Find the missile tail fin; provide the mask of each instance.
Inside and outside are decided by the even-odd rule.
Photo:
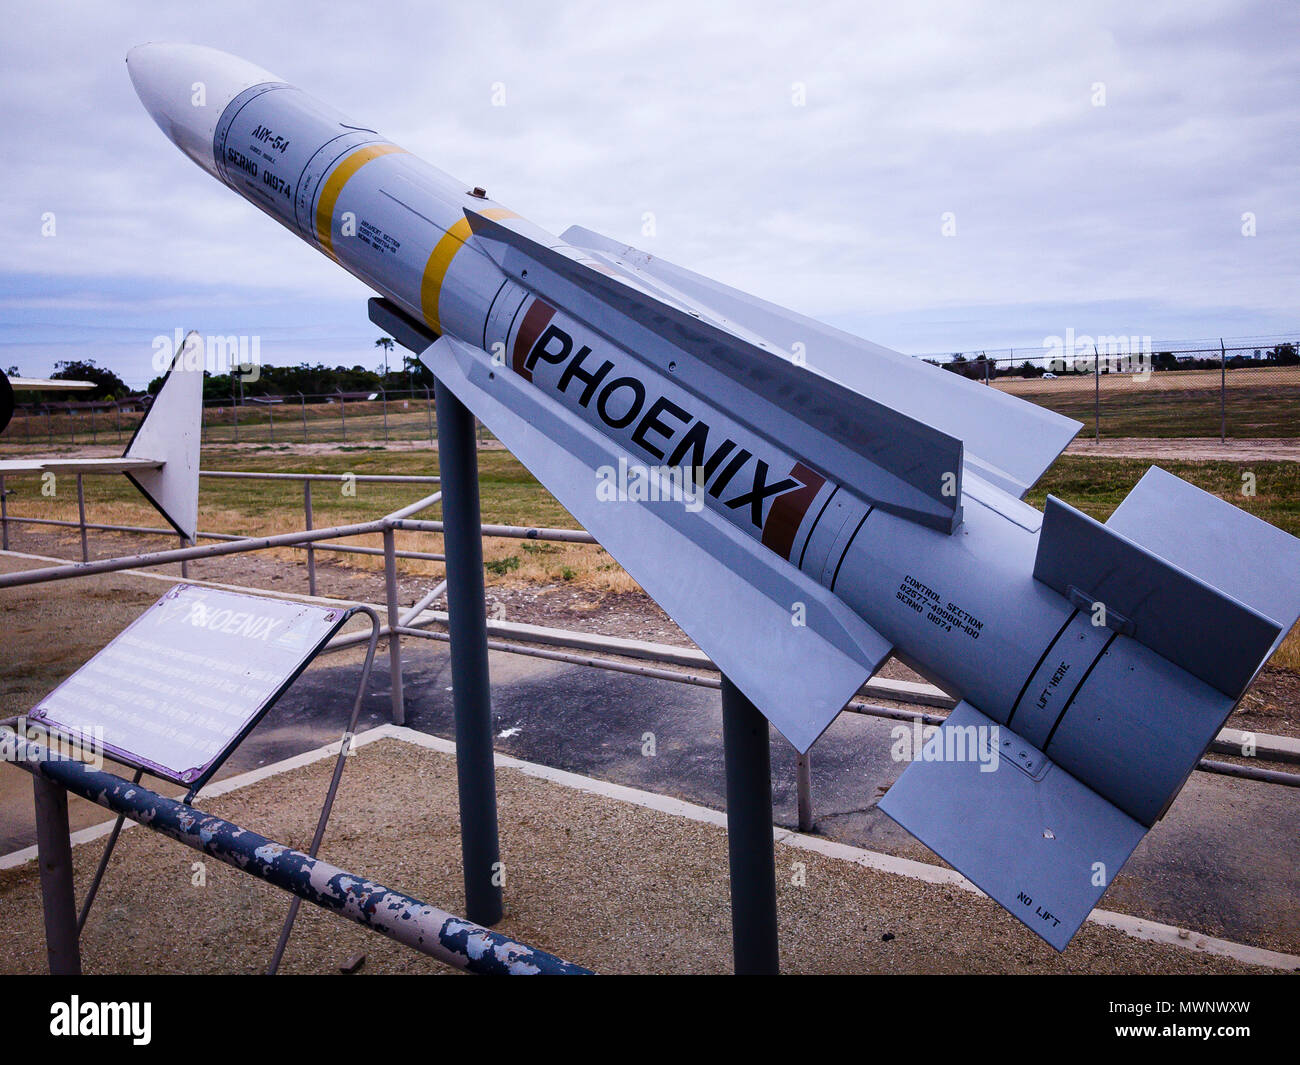
[[[1045,508],[1033,576],[1071,601],[1079,611],[1092,614],[1096,623],[1132,638],[1235,701],[1241,695],[1279,639],[1280,624],[1191,571],[1120,532],[1132,512],[1125,513],[1117,525],[1104,525],[1050,495]],[[1197,528],[1184,526],[1184,537],[1196,537]],[[1236,510],[1215,500],[1224,510]]]
[[[822,587],[702,504],[702,496],[660,491],[658,500],[619,498],[601,490],[630,459],[624,451],[515,373],[499,372],[488,353],[444,335],[424,352],[422,360],[664,609],[799,750],[805,752],[891,651],[889,643]]]
[[[1153,465],[1110,517],[1105,526],[1277,623],[1280,630],[1265,658],[1256,664],[1261,667],[1300,618],[1300,540],[1295,537]]]
[[[124,451],[123,458],[155,460],[157,467],[128,470],[125,474],[175,529],[187,539],[194,540],[197,526],[203,383],[203,361],[188,367],[185,359],[199,335],[191,332],[175,356],[162,385]]]
[[[1058,951],[1063,951],[1147,829],[1051,761],[1005,726],[999,726],[963,701],[949,716],[878,804],[879,809],[912,834]]]

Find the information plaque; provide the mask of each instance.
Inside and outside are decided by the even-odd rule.
[[[349,616],[349,611],[182,584],[175,586],[38,704],[28,717],[32,724],[69,737],[86,749],[198,791]]]

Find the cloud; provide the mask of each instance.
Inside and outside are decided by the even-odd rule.
[[[375,362],[361,284],[198,170],[166,142],[135,99],[122,59],[129,46],[148,40],[191,40],[226,49],[263,65],[555,232],[577,222],[773,300],[911,351],[1006,345],[1076,329],[1195,335],[1294,328],[1300,221],[1294,158],[1294,86],[1300,78],[1297,8],[1265,3],[921,4],[527,4],[428,5],[375,1],[363,7],[229,2],[200,9],[142,4],[51,3],[12,10],[0,51],[5,140],[0,361],[45,373],[58,353],[101,335],[101,352],[135,384],[148,379],[149,337],[202,322],[226,334],[257,322],[281,329],[284,358],[336,351],[344,362]],[[54,212],[57,236],[40,235],[46,212]],[[1257,237],[1241,236],[1246,212],[1256,217]],[[948,211],[957,235],[940,232]]]

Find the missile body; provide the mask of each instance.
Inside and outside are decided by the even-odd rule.
[[[1300,543],[1159,470],[1152,470],[1106,526],[1051,498],[1045,516],[1019,499],[1075,433],[1078,423],[828,328],[576,227],[559,239],[263,70],[222,53],[192,46],[144,45],[127,56],[136,91],[162,129],[196,163],[371,286],[427,364],[557,496],[799,749],[805,750],[890,652],[963,701],[880,806],[1061,950],[1145,831],[1163,812],[1257,671],[1300,613]],[[642,496],[610,500],[601,490],[633,466]],[[1275,581],[1236,561],[1246,552],[1274,559]]]

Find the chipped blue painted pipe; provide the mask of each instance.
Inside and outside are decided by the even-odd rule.
[[[219,817],[192,808],[116,776],[75,760],[51,758],[42,746],[7,730],[0,732],[0,757],[144,826],[449,965],[480,974],[517,975],[549,974],[562,975],[590,974],[588,970],[429,905],[414,898],[290,848]]]

